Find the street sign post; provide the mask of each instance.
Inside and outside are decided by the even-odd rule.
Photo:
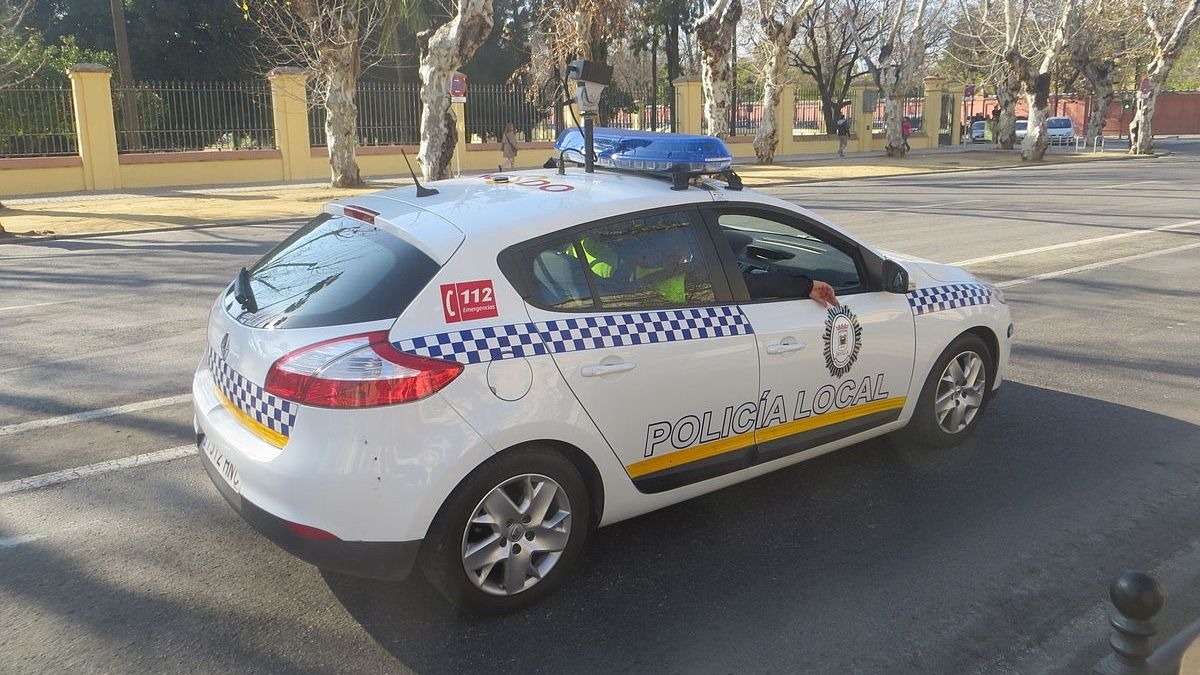
[[[456,73],[452,76],[450,89],[451,103],[465,103],[467,91],[467,79],[464,73]]]

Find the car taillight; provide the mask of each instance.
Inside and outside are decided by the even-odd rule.
[[[415,356],[397,350],[388,340],[386,330],[323,341],[297,350],[281,358],[272,365],[266,378],[265,389],[268,393],[306,405],[331,408],[357,408],[374,407],[415,401],[430,396],[454,380],[463,369],[461,364]]]

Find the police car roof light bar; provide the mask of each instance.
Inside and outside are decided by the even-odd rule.
[[[686,189],[687,183],[692,177],[706,175],[718,176],[729,182],[731,189],[741,189],[741,181],[731,169],[732,161],[731,153],[721,139],[708,136],[595,127],[593,131],[594,157],[597,165],[609,168],[679,176],[673,179],[673,189]],[[556,147],[566,158],[577,163],[587,163],[587,135],[578,129],[567,129],[557,138]]]

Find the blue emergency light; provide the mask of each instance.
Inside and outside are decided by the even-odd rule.
[[[728,171],[733,160],[730,151],[721,139],[708,136],[596,127],[593,132],[595,164],[618,169],[679,174],[716,174]],[[568,129],[559,136],[555,146],[566,158],[576,162],[585,163],[585,134],[579,129]]]

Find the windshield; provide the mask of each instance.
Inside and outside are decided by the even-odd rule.
[[[1047,127],[1051,129],[1068,129],[1072,128],[1072,124],[1070,118],[1052,118],[1047,121]]]
[[[397,318],[439,269],[437,263],[405,241],[372,225],[354,219],[323,214],[304,226],[249,268],[250,285],[259,310],[253,313],[243,311],[237,303],[232,304],[231,312],[242,311],[236,318],[242,324],[256,328],[301,328],[338,325]]]
[[[1027,120],[1018,120],[1016,123],[1016,130],[1027,130],[1028,122]]]
[[[977,121],[972,124],[972,130],[981,130],[985,128],[985,121]]]

